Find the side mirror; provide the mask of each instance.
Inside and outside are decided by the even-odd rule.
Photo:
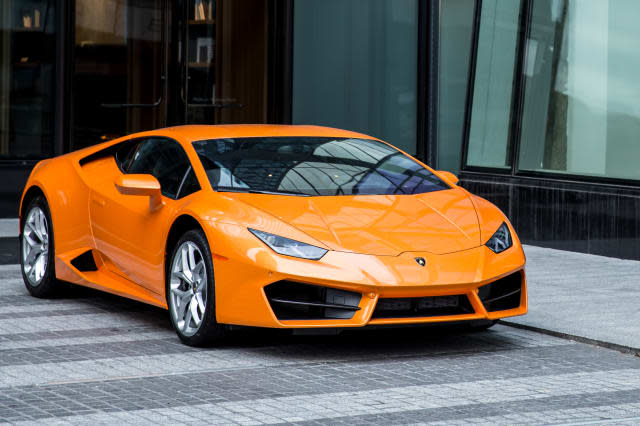
[[[448,182],[455,185],[459,182],[459,181],[458,177],[454,174],[450,172],[446,171],[443,171],[439,170],[438,172],[437,170],[437,174]]]
[[[161,186],[158,180],[153,176],[149,174],[126,174],[120,176],[115,183],[118,192],[124,195],[145,196],[149,196],[150,198],[149,203],[150,211],[154,211],[160,208],[164,205],[161,195]]]

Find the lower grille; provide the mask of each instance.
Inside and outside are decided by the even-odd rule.
[[[469,314],[475,313],[466,295],[454,295],[450,296],[437,296],[414,298],[380,298],[373,313],[372,318],[398,318],[443,316]]]
[[[518,308],[520,306],[522,289],[522,275],[519,271],[479,288],[478,295],[484,306],[488,312],[492,312]]]
[[[264,288],[267,298],[274,313],[279,320],[305,320],[328,319],[351,319],[355,313],[360,309],[359,305],[361,298],[360,293],[341,290],[325,287],[288,281],[280,281],[269,285]]]

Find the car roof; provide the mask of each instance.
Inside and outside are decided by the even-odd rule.
[[[192,141],[221,138],[262,137],[284,137],[291,136],[324,137],[338,137],[372,139],[374,138],[365,134],[329,127],[308,125],[276,125],[254,124],[240,124],[236,125],[187,125],[171,127],[160,129],[156,132],[169,136],[177,136],[183,139]]]

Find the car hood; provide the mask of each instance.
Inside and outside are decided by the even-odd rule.
[[[410,251],[424,251],[436,254],[444,254],[473,248],[480,245],[480,232],[477,214],[467,193],[459,188],[414,195],[374,195],[305,197],[239,193],[227,194],[235,199],[272,215],[305,233],[333,250],[376,255],[395,255]]]

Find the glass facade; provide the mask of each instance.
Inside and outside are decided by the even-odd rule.
[[[161,127],[165,124],[163,111],[165,75],[166,74],[164,33],[165,13],[164,0],[75,0],[75,11],[74,63],[72,84],[73,96],[73,137],[71,143],[72,151],[133,132]]]
[[[27,1],[3,0],[0,4],[0,159],[34,159],[51,156],[53,152],[54,140],[54,83],[56,64],[56,1],[36,0]]]
[[[578,0],[530,0],[522,4],[509,0],[484,0],[481,10],[466,166],[500,168],[519,174],[536,173],[568,175],[574,177],[640,180],[640,143],[636,140],[640,130],[640,107],[637,102],[640,92],[636,73],[640,65],[640,53],[636,48],[640,35],[640,3],[633,0],[582,1]],[[526,33],[519,28],[523,12],[529,28]],[[512,163],[514,149],[517,153],[516,165]],[[517,50],[518,42],[523,46],[521,54]]]
[[[439,169],[458,173],[462,148],[464,123],[469,71],[469,61],[471,49],[474,5],[475,0],[441,0],[439,5],[440,9],[439,37],[438,84],[438,113],[437,122],[438,126],[437,165]]]
[[[296,124],[319,124],[359,131],[381,138],[410,153],[416,153],[417,112],[418,0],[323,0],[295,0],[294,5],[294,30],[292,120]]]
[[[518,21],[520,2],[512,0],[486,0],[482,2],[480,26],[478,36],[474,86],[467,158],[467,165],[497,168],[507,168],[511,166],[511,149],[509,133],[516,60],[516,50],[519,32]]]
[[[640,67],[640,51],[636,48],[640,37],[640,3],[634,0],[604,0],[589,2],[573,0],[561,1],[535,0],[533,4],[530,33],[528,37],[525,67],[524,105],[518,169],[528,171],[543,171],[615,178],[640,179],[640,144],[638,140],[640,133],[640,85],[637,80]]]

